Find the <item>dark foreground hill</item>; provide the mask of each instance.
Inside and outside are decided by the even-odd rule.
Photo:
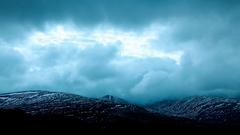
[[[48,128],[60,130],[67,129],[76,129],[79,131],[111,131],[115,130],[119,131],[161,131],[167,129],[186,129],[219,128],[225,128],[240,127],[237,124],[228,126],[221,124],[220,125],[210,122],[208,123],[199,121],[198,119],[193,119],[193,117],[185,117],[185,114],[179,115],[180,113],[174,110],[180,111],[186,107],[182,106],[173,102],[169,103],[163,102],[146,107],[148,108],[138,106],[116,97],[108,96],[99,99],[83,97],[78,95],[62,93],[60,92],[36,91],[25,91],[21,92],[0,94],[0,114],[1,124],[5,127],[18,127],[30,129],[35,128],[39,128],[41,129]],[[192,116],[196,112],[192,110],[187,113]],[[240,116],[238,112],[234,113],[235,117]],[[159,109],[163,107],[163,110]]]

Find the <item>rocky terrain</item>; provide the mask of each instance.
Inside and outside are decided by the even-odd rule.
[[[107,130],[111,129],[146,130],[175,128],[180,129],[219,127],[239,127],[240,118],[240,101],[237,99],[231,99],[212,97],[191,97],[180,100],[167,100],[144,106],[135,105],[129,103],[123,99],[109,95],[99,98],[90,98],[77,95],[58,92],[38,91],[23,91],[21,92],[17,92],[0,94],[0,118],[2,124],[11,126],[22,126],[26,127],[30,126],[43,127],[50,127],[55,126],[64,128],[69,127],[83,130],[90,129]]]
[[[218,97],[196,96],[192,97],[190,97],[179,100],[168,100],[157,102],[147,107],[149,111],[153,111],[156,112],[170,116],[183,117],[199,121],[208,122],[218,123],[235,124],[239,124],[240,120],[240,101],[239,99],[235,99]]]
[[[92,98],[84,97],[77,95],[58,92],[38,91],[22,91],[24,92],[19,92],[0,94],[0,118],[2,123],[11,125],[22,126],[22,125],[42,127],[50,127],[54,126],[67,128],[66,127],[81,129],[83,130],[90,129],[106,130],[104,129],[129,129],[133,130],[140,129],[144,130],[151,129],[174,127],[188,127],[191,125],[188,123],[195,123],[187,119],[185,119],[174,117],[168,117],[160,115],[157,113],[153,113],[148,111],[144,108],[133,104],[130,104],[126,101],[122,99],[108,95],[101,98]]]
[[[143,108],[130,104],[124,104],[124,102],[119,102],[108,97],[105,97],[98,99],[84,97],[77,95],[58,92],[36,91],[24,91],[26,92],[21,92],[2,94],[0,96],[0,109],[16,109],[23,110],[25,113],[33,115],[47,115],[51,114],[58,115],[63,115],[68,117],[72,117],[90,122],[99,122],[104,121],[111,120],[111,117],[123,117],[129,113],[146,113],[147,111]],[[102,118],[104,114],[104,119]]]

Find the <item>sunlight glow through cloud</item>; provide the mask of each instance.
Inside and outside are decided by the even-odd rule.
[[[94,44],[105,45],[103,46],[116,45],[121,45],[121,49],[119,53],[123,58],[125,56],[130,57],[141,58],[150,57],[154,57],[164,59],[168,59],[175,60],[176,64],[180,64],[182,55],[185,53],[179,50],[175,51],[167,52],[162,50],[158,50],[151,48],[152,44],[151,41],[157,40],[159,33],[163,31],[160,29],[154,29],[151,27],[140,33],[124,31],[110,27],[106,28],[98,27],[91,31],[83,30],[69,29],[61,25],[58,25],[47,31],[41,32],[38,31],[33,33],[28,39],[28,44],[39,45],[47,47],[47,46],[68,45],[75,45],[82,49],[89,47]]]

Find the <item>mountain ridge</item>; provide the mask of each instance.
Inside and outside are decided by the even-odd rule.
[[[183,117],[201,121],[216,121],[221,122],[232,121],[236,121],[236,117],[234,116],[240,116],[240,99],[234,98],[215,97],[209,96],[191,96],[193,97],[188,97],[178,100],[168,100],[157,102],[151,105],[148,105],[148,109],[152,111],[158,112],[162,114],[180,117]],[[237,119],[237,121],[240,121],[240,119]]]
[[[78,95],[61,92],[53,92],[36,90],[26,91],[7,93],[0,94],[0,119],[7,122],[11,121],[10,119],[15,118],[9,123],[29,121],[26,123],[43,123],[40,125],[48,125],[48,123],[53,123],[57,125],[73,126],[80,125],[83,127],[103,129],[114,129],[123,127],[129,129],[154,129],[175,128],[190,128],[226,126],[225,122],[231,126],[240,127],[240,119],[236,119],[231,123],[232,119],[240,116],[239,109],[238,107],[236,112],[232,111],[233,106],[230,105],[233,104],[238,106],[240,105],[240,101],[236,99],[219,98],[211,97],[191,97],[178,100],[168,100],[162,101],[146,106],[139,106],[128,102],[120,98],[109,95],[98,98],[91,98]],[[226,107],[228,109],[226,113],[221,113],[222,111],[226,111]],[[15,116],[21,116],[20,119]],[[214,113],[210,112],[214,109]]]

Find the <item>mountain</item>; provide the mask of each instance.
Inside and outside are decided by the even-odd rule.
[[[179,100],[166,100],[154,103],[155,104],[148,105],[148,110],[156,112],[170,116],[183,117],[199,121],[207,122],[220,123],[228,123],[232,124],[235,123],[239,124],[240,120],[240,101],[239,99],[235,99],[218,97],[196,96],[192,96],[194,97],[190,97]]]
[[[124,100],[119,98],[108,95],[98,99],[96,98],[90,98],[77,95],[59,92],[37,91],[23,91],[21,92],[16,92],[10,93],[0,94],[0,115],[1,123],[4,123],[4,126],[9,125],[11,128],[15,123],[17,127],[23,125],[25,127],[37,125],[37,127],[50,127],[55,126],[59,129],[68,127],[77,129],[93,131],[92,129],[101,130],[119,129],[136,130],[142,130],[157,129],[187,127],[195,125],[195,121],[183,118],[165,116],[160,114],[147,111],[145,108],[132,104],[128,103]]]
[[[64,114],[64,116],[73,116],[80,119],[88,119],[88,121],[97,121],[96,117],[92,117],[98,114],[105,115],[109,117],[114,116],[123,116],[128,113],[146,113],[147,111],[143,108],[130,104],[120,104],[110,100],[104,100],[84,97],[77,95],[58,92],[38,91],[24,91],[22,92],[8,93],[0,95],[0,109],[20,109],[24,111],[29,114],[35,115],[36,114]],[[81,116],[84,115],[84,117]]]
[[[49,128],[57,130],[70,129],[69,132],[73,129],[80,131],[86,131],[88,132],[116,130],[121,131],[161,131],[165,130],[170,131],[175,131],[170,129],[188,129],[186,130],[194,129],[211,128],[228,127],[240,127],[240,106],[240,101],[237,99],[232,99],[213,97],[191,97],[180,100],[167,100],[144,106],[140,106],[132,104],[120,98],[109,95],[99,98],[89,98],[78,95],[59,92],[39,91],[23,91],[19,92],[16,92],[0,94],[0,120],[1,127],[20,127],[29,129],[35,127],[42,129]]]

